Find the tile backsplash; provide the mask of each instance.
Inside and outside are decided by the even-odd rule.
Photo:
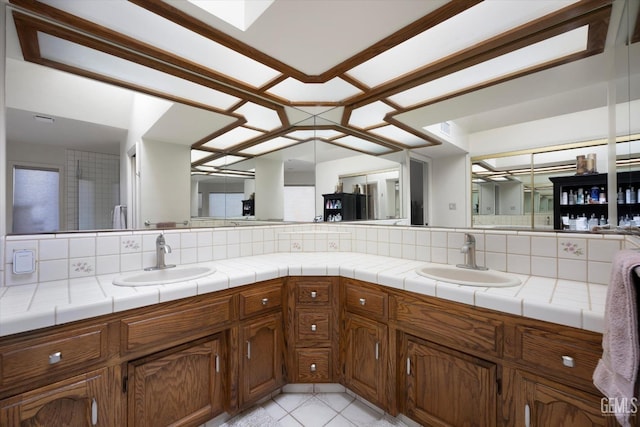
[[[638,246],[635,238],[619,235],[574,234],[545,232],[484,230],[474,229],[419,228],[399,226],[342,224],[302,224],[273,226],[178,229],[165,231],[165,238],[172,251],[166,255],[166,263],[187,264],[271,253],[304,252],[356,252],[436,263],[455,264],[464,262],[464,256],[460,251],[466,231],[476,237],[477,263],[496,270],[521,274],[599,284],[608,284],[612,258],[615,252],[623,248]],[[0,255],[4,254],[0,287],[21,285],[138,270],[155,264],[155,240],[160,231],[145,230],[89,233],[70,233],[24,236],[7,236],[0,238]],[[15,276],[12,271],[12,257],[14,250],[33,249],[37,258],[36,273]]]

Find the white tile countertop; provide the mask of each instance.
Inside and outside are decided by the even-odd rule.
[[[523,284],[512,287],[497,288],[456,285],[437,281],[418,275],[415,270],[433,263],[351,252],[315,252],[311,253],[276,253],[215,261],[197,264],[216,268],[216,272],[200,279],[158,286],[124,287],[111,284],[116,274],[87,277],[17,286],[0,287],[0,336],[8,335],[69,322],[244,285],[284,276],[315,275],[343,276],[485,308],[598,332],[604,331],[604,308],[607,286],[545,277],[518,275]]]

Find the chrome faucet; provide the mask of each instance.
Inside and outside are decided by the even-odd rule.
[[[172,268],[176,266],[175,264],[169,265],[165,265],[165,254],[172,252],[171,248],[166,242],[163,234],[161,233],[156,240],[156,266],[145,268],[146,271],[157,270]]]
[[[488,270],[488,268],[483,266],[478,266],[476,262],[476,241],[474,236],[468,233],[465,233],[465,241],[461,249],[461,253],[465,254],[465,264],[457,264],[456,267],[478,270]]]

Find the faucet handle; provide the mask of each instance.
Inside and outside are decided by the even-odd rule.
[[[474,236],[473,235],[469,233],[465,233],[465,239],[466,243],[474,244],[476,240]]]

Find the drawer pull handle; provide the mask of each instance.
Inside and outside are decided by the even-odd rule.
[[[364,298],[360,298],[359,301],[360,305],[364,306],[366,303],[366,299]]]
[[[562,356],[562,362],[564,366],[572,368],[575,366],[575,362],[573,357],[567,356]]]
[[[54,353],[49,355],[49,364],[55,364],[60,362],[62,358],[62,356],[61,352],[56,352]]]
[[[313,362],[310,366],[310,371],[312,372],[316,372],[317,368],[316,364],[314,363]]]
[[[261,301],[262,305],[265,306],[268,304],[269,300],[268,298],[263,298]]]
[[[215,357],[215,372],[218,373],[220,372],[220,358],[218,354],[216,354]]]
[[[315,291],[311,291],[310,295],[311,297],[311,298],[315,299],[317,296],[317,292]]]
[[[316,324],[312,324],[311,326],[311,330],[312,332],[316,332],[317,330],[317,326]]]
[[[375,347],[375,360],[379,360],[380,354],[379,352],[380,348],[380,342],[376,342]]]
[[[251,345],[250,341],[247,341],[247,359],[250,360],[251,358]]]

